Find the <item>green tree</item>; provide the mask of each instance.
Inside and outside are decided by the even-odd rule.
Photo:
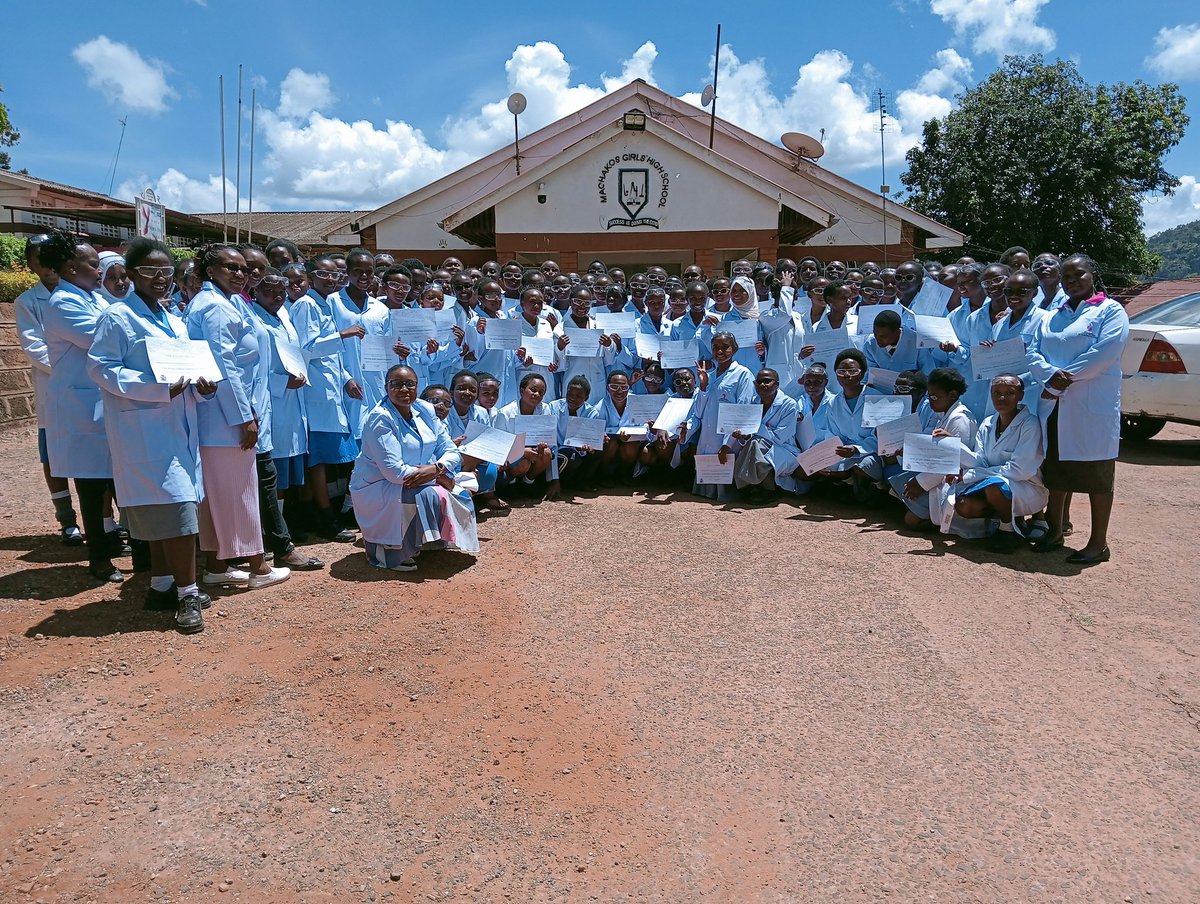
[[[1150,250],[1161,257],[1163,266],[1153,275],[1162,279],[1178,279],[1200,276],[1200,219],[1192,222],[1171,228],[1149,238],[1148,242]]]
[[[10,122],[7,107],[0,102],[0,147],[10,147],[16,144],[20,139],[20,135]],[[7,170],[11,169],[11,157],[6,151],[0,151],[0,169]],[[4,87],[0,84],[0,94]]]
[[[910,206],[967,234],[977,257],[992,259],[1003,249],[1019,243],[1032,251],[1083,252],[1091,255],[1116,284],[1157,270],[1160,262],[1148,247],[1142,227],[1140,196],[1148,192],[1170,193],[1180,182],[1163,168],[1163,155],[1181,140],[1189,120],[1177,84],[1088,85],[1072,61],[1045,63],[1039,55],[1011,56],[981,84],[959,96],[956,110],[924,124],[922,144],[907,153],[908,171],[901,176]]]

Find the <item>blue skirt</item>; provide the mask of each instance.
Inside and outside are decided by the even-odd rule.
[[[273,458],[277,474],[277,491],[284,491],[290,488],[305,485],[305,471],[308,464],[306,454],[302,453],[288,458]]]
[[[355,462],[359,453],[359,446],[352,434],[343,434],[330,432],[312,431],[309,436],[309,449],[307,455],[307,467],[320,465],[341,464]]]

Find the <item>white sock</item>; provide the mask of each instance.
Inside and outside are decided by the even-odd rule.
[[[116,530],[118,526],[117,522],[112,517],[104,517],[104,529],[106,533],[110,533]]]
[[[198,585],[194,583],[185,587],[180,587],[177,589],[178,597],[181,600],[189,595],[199,593]]]
[[[999,520],[998,530],[1001,532],[1013,532],[1014,530],[1013,524],[1011,521],[1007,521]]]
[[[50,498],[53,500],[64,498],[69,498],[71,494],[69,489],[52,493],[51,492]]]
[[[174,583],[173,577],[169,575],[163,576],[152,576],[150,583],[151,589],[160,592],[168,591]]]

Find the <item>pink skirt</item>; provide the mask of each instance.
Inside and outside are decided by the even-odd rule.
[[[205,496],[199,507],[199,528],[201,550],[215,553],[219,559],[236,559],[264,553],[259,506],[255,449],[243,450],[236,447],[202,446],[200,450]]]

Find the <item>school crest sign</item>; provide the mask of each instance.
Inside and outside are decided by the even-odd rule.
[[[610,204],[610,179],[615,168],[616,174],[615,200],[626,216],[610,218],[604,221],[606,230],[616,227],[647,227],[659,229],[661,217],[642,215],[656,194],[657,205],[651,208],[655,213],[666,208],[670,186],[670,176],[663,163],[650,155],[631,152],[612,156],[602,168],[597,183],[598,196],[601,204]]]

